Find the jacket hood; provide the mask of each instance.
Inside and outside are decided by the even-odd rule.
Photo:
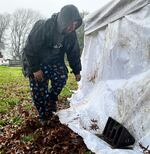
[[[82,19],[77,8],[73,5],[68,5],[64,6],[58,14],[57,23],[59,32],[60,32],[62,33],[66,27],[74,21],[78,21],[78,27],[77,25],[76,30],[82,23]]]

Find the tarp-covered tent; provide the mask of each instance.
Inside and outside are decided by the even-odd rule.
[[[74,131],[83,137],[84,141],[89,149],[98,154],[141,154],[141,150],[138,144],[140,141],[145,147],[150,144],[150,5],[148,0],[114,0],[94,13],[88,16],[85,22],[85,44],[82,56],[82,79],[79,83],[79,87],[76,93],[71,97],[71,106],[69,109],[60,111],[58,114],[62,123],[66,124]],[[101,134],[105,126],[109,116],[113,118],[125,126],[135,138],[136,142],[133,150],[111,149],[109,145],[94,134]],[[92,127],[95,120],[97,127],[94,131]]]

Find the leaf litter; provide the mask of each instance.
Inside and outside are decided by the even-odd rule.
[[[87,153],[92,154],[92,152],[88,150],[88,149],[84,143],[82,138],[65,125],[60,123],[58,116],[55,115],[51,120],[50,124],[47,126],[42,127],[39,121],[37,114],[37,112],[33,106],[32,106],[30,110],[26,110],[24,107],[27,101],[31,102],[31,100],[27,100],[21,104],[21,103],[17,105],[13,108],[11,112],[3,114],[0,115],[1,117],[7,121],[1,128],[0,126],[0,150],[2,154],[36,154],[85,154]],[[64,96],[58,103],[58,110],[63,109],[68,107],[68,103],[63,103],[67,100]],[[9,121],[9,117],[13,117],[14,115],[20,117],[17,119],[21,119],[21,122],[16,124],[17,123],[12,123]]]

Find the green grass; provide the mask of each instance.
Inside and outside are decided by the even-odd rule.
[[[19,104],[22,97],[27,97],[28,95],[28,86],[27,79],[24,78],[21,71],[21,68],[17,67],[14,67],[0,66],[0,113],[5,113],[9,111],[10,110],[18,104]]]
[[[0,126],[5,126],[7,124],[7,120],[0,119]]]
[[[17,98],[13,98],[9,97],[11,98],[7,97],[9,98],[1,98],[0,101],[0,113],[5,113],[9,111],[9,109],[12,109],[10,108],[17,106],[15,105],[19,104],[19,99]]]
[[[7,83],[11,83],[15,81],[13,80],[20,79],[18,80],[22,79],[23,76],[22,75],[21,68],[19,67],[14,67],[0,66],[0,84],[2,84],[2,85]]]
[[[24,142],[28,142],[33,141],[34,137],[33,139],[33,135],[26,135],[28,136],[24,136],[20,139]]]
[[[13,107],[19,103],[19,99],[17,98],[7,98],[5,99],[5,103],[6,103],[11,107]]]
[[[20,116],[17,115],[13,117],[12,118],[11,120],[12,124],[19,125],[22,123],[22,120]]]
[[[86,151],[85,154],[92,154],[92,152],[90,151]]]
[[[24,106],[25,111],[26,110],[30,110],[32,108],[32,104],[26,103]]]

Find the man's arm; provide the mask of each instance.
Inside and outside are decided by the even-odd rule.
[[[25,55],[29,64],[30,69],[32,73],[38,71],[40,68],[40,60],[39,53],[45,38],[44,37],[44,27],[43,29],[44,21],[42,20],[38,20],[40,21],[36,22],[31,31],[29,35],[24,49]]]
[[[81,67],[80,54],[80,50],[76,34],[75,32],[70,35],[68,39],[69,39],[69,45],[67,45],[67,51],[66,49],[67,57],[67,58],[69,62],[69,64],[72,70],[75,75],[77,81],[79,81],[81,77],[80,75]]]

